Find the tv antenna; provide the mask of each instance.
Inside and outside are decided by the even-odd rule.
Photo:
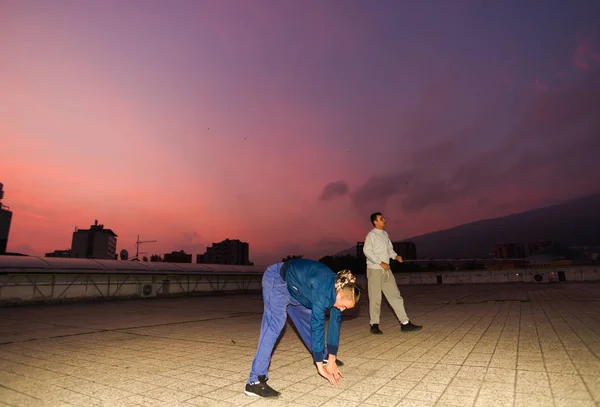
[[[131,259],[134,260],[139,261],[139,254],[147,254],[147,252],[139,252],[139,248],[141,244],[157,242],[157,240],[152,240],[140,241],[139,236],[138,234],[136,244],[136,253],[135,258]]]

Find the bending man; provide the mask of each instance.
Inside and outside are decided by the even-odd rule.
[[[277,397],[280,393],[269,386],[266,382],[268,378],[268,370],[274,346],[284,327],[288,314],[294,323],[303,342],[311,352],[319,374],[325,378],[333,385],[339,382],[342,375],[336,362],[336,358],[339,342],[341,312],[355,306],[360,297],[360,290],[355,283],[356,279],[347,269],[335,273],[322,263],[307,259],[295,259],[287,262],[272,265],[267,268],[262,279],[264,310],[257,352],[253,361],[250,375],[245,388],[245,393],[250,396],[267,397]],[[327,349],[325,349],[325,312],[330,308],[327,342]]]

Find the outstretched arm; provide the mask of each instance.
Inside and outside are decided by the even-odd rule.
[[[324,345],[324,336],[325,314],[326,308],[320,301],[313,304],[311,316],[311,322],[312,346],[313,360],[315,361],[317,368],[319,374],[326,379],[333,385],[341,380],[333,373],[328,371],[323,363]]]

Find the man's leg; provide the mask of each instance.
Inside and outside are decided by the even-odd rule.
[[[383,270],[367,269],[369,305],[370,325],[379,324],[380,318],[380,314],[382,295],[382,290]]]
[[[387,300],[392,307],[399,321],[403,324],[407,323],[409,319],[405,311],[404,302],[399,290],[394,276],[391,270],[383,271],[382,290]]]
[[[279,267],[270,266],[264,273],[262,282],[262,286],[264,305],[264,310],[257,352],[253,361],[250,376],[247,382],[250,384],[259,382],[259,376],[264,376],[267,380],[271,356],[275,344],[285,324],[287,318],[286,309],[289,303],[289,294],[286,283],[282,280],[279,274]]]
[[[311,354],[312,352],[312,343],[311,334],[310,319],[312,314],[311,310],[298,303],[296,306],[296,304],[288,305],[287,312],[295,326],[299,334],[301,339]]]
[[[312,334],[310,324],[310,322],[312,311],[300,304],[296,305],[292,299],[292,305],[288,306],[287,310],[303,342],[312,355]],[[336,364],[339,366],[344,366],[343,362],[336,358]],[[324,362],[325,364],[328,356],[327,348],[325,349],[324,358]]]

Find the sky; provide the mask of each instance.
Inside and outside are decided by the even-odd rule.
[[[158,241],[141,246],[149,254],[182,250],[194,254],[203,253],[207,245],[229,238],[250,242],[250,260],[261,266],[273,263],[291,253],[316,258],[352,247],[370,231],[369,214],[380,210],[386,216],[390,238],[398,240],[470,222],[554,204],[600,191],[600,1],[586,1],[458,1],[248,0],[109,0],[65,1],[0,0],[0,179],[6,193],[3,202],[14,212],[7,250],[37,255],[70,247],[73,229],[89,227],[96,219],[118,235],[117,248],[135,252],[135,239]]]

